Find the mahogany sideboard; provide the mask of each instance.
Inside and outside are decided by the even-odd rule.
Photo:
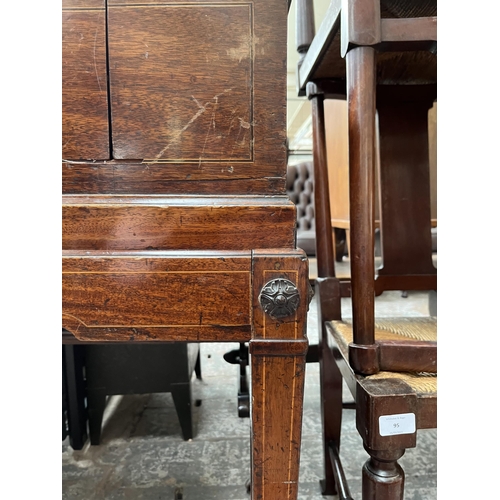
[[[286,0],[216,1],[189,0],[63,0],[63,28],[62,247],[63,328],[71,334],[63,336],[63,342],[250,342],[252,378],[251,397],[252,500],[297,499],[305,359],[308,344],[305,329],[309,295],[306,253],[296,248],[295,207],[286,194],[286,44],[287,4]]]

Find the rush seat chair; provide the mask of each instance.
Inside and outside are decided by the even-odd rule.
[[[375,313],[375,297],[388,290],[437,290],[437,272],[432,257],[428,130],[428,112],[437,97],[437,37],[436,33],[437,17],[436,2],[412,0],[332,0],[316,36],[312,28],[312,2],[297,1],[299,31],[298,49],[303,55],[298,68],[298,91],[311,100],[312,108],[316,235],[318,270],[316,286],[320,327],[319,350],[325,477],[322,483],[322,494],[338,494],[342,500],[351,498],[339,456],[342,415],[342,386],[345,381],[355,399],[356,425],[369,457],[362,470],[362,500],[402,500],[404,496],[404,473],[398,462],[408,448],[416,447],[418,430],[437,427],[437,317],[378,318]],[[350,238],[350,278],[336,278],[331,226],[323,102],[325,98],[348,99]],[[382,266],[375,268],[374,250],[375,188],[378,184],[382,258]],[[342,319],[341,297],[352,297],[352,320]]]

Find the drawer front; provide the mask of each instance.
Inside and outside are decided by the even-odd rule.
[[[149,341],[153,340],[208,341],[224,340],[233,341],[250,338],[251,326],[251,257],[249,253],[194,254],[189,252],[183,255],[157,252],[134,253],[107,255],[95,252],[66,253],[63,257],[62,293],[63,297],[63,327],[72,333],[80,340]]]

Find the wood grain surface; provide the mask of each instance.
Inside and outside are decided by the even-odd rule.
[[[69,159],[110,159],[109,138],[106,51],[106,13],[104,7],[104,0],[85,0],[77,1],[64,0],[63,4],[62,25],[62,157]]]
[[[377,104],[380,130],[380,164],[381,214],[382,250],[384,258],[383,268],[378,270],[379,275],[417,274],[437,274],[432,259],[431,218],[431,198],[429,140],[429,111],[433,104],[432,96],[427,100],[423,98],[407,102],[403,99],[395,100],[393,92],[383,99],[379,91]]]
[[[243,250],[255,248],[295,248],[295,206],[286,197],[266,198],[231,197],[219,198],[213,197],[197,198],[175,197],[82,197],[64,197],[62,213],[63,249],[70,250],[189,250]]]
[[[275,169],[267,164],[249,166],[245,163],[235,163],[223,166],[215,163],[204,163],[200,165],[191,163],[175,164],[164,163],[152,164],[137,162],[111,161],[107,162],[62,162],[62,186],[64,194],[163,194],[210,194],[217,195],[240,194],[285,194],[286,178],[284,168]]]
[[[252,368],[252,500],[295,500],[297,496],[306,346],[305,328],[308,293],[307,257],[295,248],[296,208],[286,195],[286,60],[287,2],[282,0],[220,1],[178,0],[107,0],[105,12],[102,3],[64,0],[63,29],[68,32],[63,56],[72,66],[83,65],[80,85],[64,79],[65,105],[63,112],[68,149],[63,156],[63,193],[62,226],[63,259],[62,292],[63,327],[81,342],[252,341],[256,347]],[[258,296],[265,281],[280,276],[289,277],[298,287],[302,299],[294,316],[278,322],[263,318]],[[77,18],[87,46],[81,56],[72,52],[80,42],[72,30]],[[71,126],[86,140],[71,144]],[[106,156],[98,147],[103,136],[109,142]],[[106,97],[109,86],[109,97],[101,108],[91,99]],[[94,81],[85,80],[90,64]],[[95,77],[107,72],[110,82]],[[98,111],[101,123],[93,117]]]
[[[116,159],[138,159],[182,161],[251,161],[253,157],[253,124],[252,51],[253,40],[251,4],[219,4],[199,3],[136,5],[114,5],[109,5],[109,45],[113,140],[113,154]]]
[[[308,305],[308,267],[307,256],[299,250],[295,252],[253,251],[254,334],[250,344],[252,371],[252,455],[253,471],[252,475],[253,499],[273,500],[280,499],[297,499],[298,485],[305,365],[305,355],[307,351],[307,339],[305,330]],[[285,278],[295,283],[301,296],[297,311],[290,317],[276,320],[264,313],[258,301],[258,295],[263,287],[270,279]]]
[[[251,252],[182,252],[64,252],[62,281],[63,301],[63,327],[82,340],[138,341],[143,340],[226,341],[241,341],[249,339],[251,318]]]
[[[108,28],[110,95],[109,107],[112,150],[108,156],[79,148],[62,156],[67,160],[89,160],[63,163],[63,193],[83,193],[88,187],[90,193],[193,193],[224,192],[237,194],[285,192],[286,154],[286,2],[256,0],[252,2],[220,1],[216,2],[140,1],[134,2],[108,1]],[[67,105],[64,109],[64,120],[87,132],[93,127],[83,119],[77,119],[89,97],[67,85]],[[105,72],[105,38],[98,36],[91,50],[103,55],[102,67]],[[124,161],[108,164],[97,161],[110,158]],[[96,29],[86,20],[86,29]],[[70,14],[82,15],[80,9]]]

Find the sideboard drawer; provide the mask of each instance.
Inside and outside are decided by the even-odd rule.
[[[251,326],[251,252],[232,253],[228,252],[131,252],[119,253],[87,252],[63,252],[62,292],[63,296],[63,327],[72,333],[80,340],[104,340],[127,341],[156,340],[207,341],[241,339],[242,335],[250,338]]]

